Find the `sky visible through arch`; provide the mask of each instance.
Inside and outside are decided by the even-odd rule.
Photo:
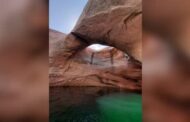
[[[82,12],[82,11],[88,0],[49,0],[49,28],[62,32],[67,34],[68,33],[72,30],[77,21],[79,17]]]

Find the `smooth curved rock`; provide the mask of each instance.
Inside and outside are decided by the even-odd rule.
[[[141,0],[89,0],[75,27],[72,31],[72,33],[81,39],[89,44],[95,43],[99,43],[104,44],[115,47],[123,51],[137,60],[140,61],[142,60],[142,26],[141,22],[142,20],[142,5]]]

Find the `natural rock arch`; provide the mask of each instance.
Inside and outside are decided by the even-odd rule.
[[[94,57],[96,61],[94,63],[90,63],[92,51],[87,48],[87,44],[77,40],[72,34],[65,36],[64,34],[54,31],[50,31],[50,38],[53,42],[50,41],[50,78],[50,86],[91,86],[114,87],[119,87],[134,90],[140,90],[141,86],[139,81],[141,81],[141,66],[130,61],[126,60],[125,56],[123,52],[119,51],[115,48],[111,48],[110,50],[105,50],[98,52],[96,56]],[[114,63],[111,63],[111,58],[106,61],[102,61],[101,58],[104,58],[110,55],[110,51],[113,51]],[[63,46],[60,44],[64,42]]]
[[[72,32],[59,38],[54,39],[58,41],[50,42],[53,48],[50,51],[50,86],[60,85],[65,86],[99,86],[120,87],[128,89],[139,90],[141,89],[141,63],[138,63],[142,60],[141,53],[142,48],[141,45],[142,42],[141,37],[142,32],[141,27],[141,0],[121,0],[117,1],[113,0],[89,0],[75,27]],[[90,45],[96,43],[105,44],[116,48],[128,54],[131,58],[137,60],[127,61],[125,60],[122,66],[116,66],[113,70],[108,67],[96,66],[85,64],[83,59],[81,64],[77,57],[78,53]],[[50,30],[50,40],[53,35],[59,36],[63,34]],[[86,56],[84,52],[83,55]]]
[[[79,38],[80,38],[81,41],[84,41],[89,44],[96,43],[104,44],[115,47],[123,51],[137,60],[140,61],[142,60],[142,24],[141,26],[142,14],[141,16],[142,9],[141,0],[97,0],[99,1],[93,0],[89,0],[80,17],[76,25],[72,31],[72,34]]]

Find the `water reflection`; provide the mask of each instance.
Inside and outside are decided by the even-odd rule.
[[[118,89],[109,88],[89,87],[52,87],[54,88],[50,88],[50,122],[129,122],[141,122],[141,108],[142,110],[141,103],[141,95],[128,92],[129,91],[121,91]]]

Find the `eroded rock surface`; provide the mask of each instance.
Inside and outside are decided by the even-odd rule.
[[[77,23],[72,32],[66,35],[50,30],[50,51],[50,85],[53,86],[61,85],[62,86],[101,86],[118,87],[135,90],[141,90],[140,80],[141,81],[141,63],[142,55],[141,57],[142,44],[141,46],[142,41],[141,37],[142,35],[141,22],[142,18],[141,14],[142,10],[141,5],[141,0],[89,0],[82,13]],[[95,52],[86,47],[95,43],[107,45],[113,48],[107,48],[99,52]],[[130,57],[130,61],[124,56],[127,55]]]
[[[115,87],[119,87],[134,90],[140,90],[141,86],[139,81],[141,81],[141,66],[132,62],[128,61],[128,60],[123,52],[116,49],[117,48],[109,47],[99,52],[96,52],[86,46],[85,43],[75,40],[75,38],[72,34],[66,35],[56,31],[50,30],[50,44],[51,49],[50,50],[50,86],[98,86]]]
[[[141,12],[142,14],[142,5],[141,0],[89,0],[80,18],[72,32],[72,33],[81,38],[81,39],[89,44],[96,43],[100,43],[112,46],[117,48],[123,51],[137,60],[141,61],[142,59],[141,51],[142,49],[142,28],[141,23],[142,17]]]
[[[118,87],[135,90],[141,90],[140,80],[141,82],[141,62],[140,64],[142,58],[141,53],[142,48],[141,42],[142,44],[141,34],[142,36],[141,21],[142,18],[141,13],[142,10],[141,5],[141,0],[89,0],[72,32],[67,35],[62,34],[58,32],[50,30],[50,85],[53,86],[61,85],[62,86],[101,86]],[[107,45],[113,48],[107,48],[99,52],[95,52],[86,47],[95,43]],[[129,56],[131,60],[127,60],[125,54]]]

